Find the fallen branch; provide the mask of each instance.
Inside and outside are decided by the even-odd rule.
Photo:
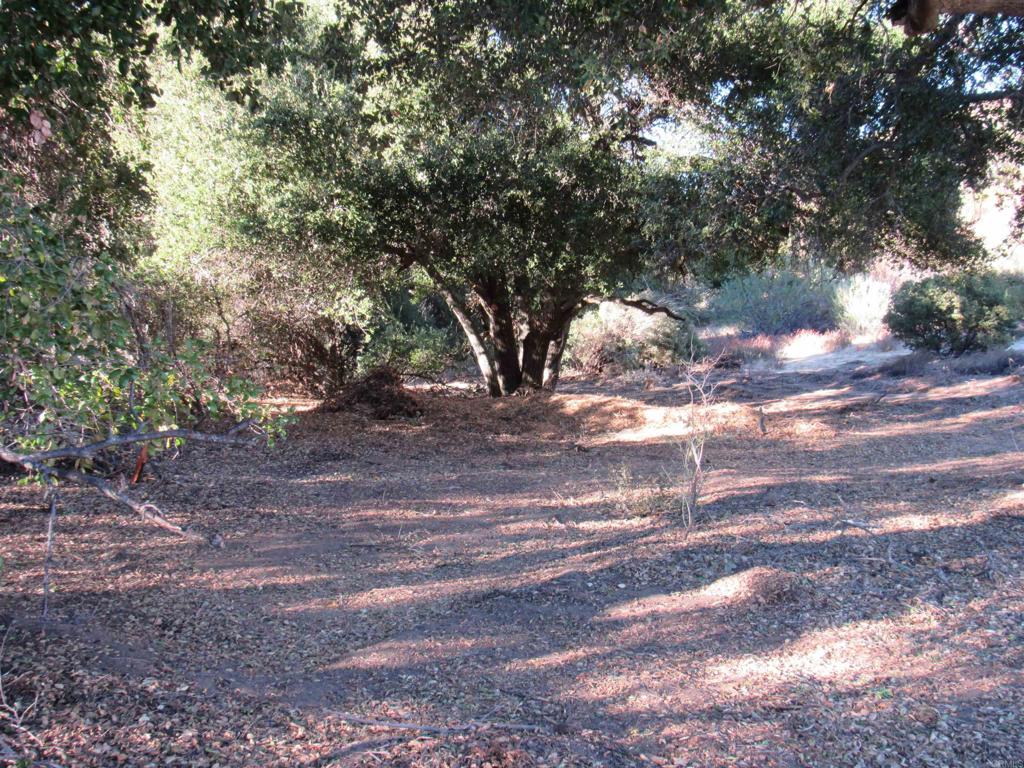
[[[172,533],[193,541],[204,542],[208,540],[202,534],[183,528],[167,519],[161,510],[154,504],[140,502],[118,490],[110,483],[97,476],[52,465],[48,462],[71,458],[86,459],[108,448],[125,445],[171,439],[185,439],[231,445],[251,445],[253,441],[237,439],[234,434],[253,425],[252,419],[236,425],[224,434],[205,433],[187,429],[179,429],[132,433],[112,436],[107,439],[83,445],[27,454],[20,454],[0,445],[0,460],[23,468],[28,472],[92,487],[108,498],[133,510],[144,520]],[[216,535],[208,541],[215,542],[220,541],[220,537]]]
[[[511,731],[540,732],[544,730],[543,726],[495,721],[471,721],[462,725],[448,726],[425,725],[402,721],[377,720],[328,709],[327,713],[344,722],[370,727],[400,730],[406,730],[439,735],[451,735],[473,731],[490,729]]]
[[[836,527],[841,527],[845,526],[858,528],[870,534],[874,534],[874,531],[878,526],[865,522],[851,519],[842,519],[836,523]]]

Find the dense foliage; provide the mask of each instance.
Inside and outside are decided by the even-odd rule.
[[[207,74],[237,99],[254,92],[256,78],[283,62],[280,42],[298,10],[290,3],[233,2],[167,3],[10,2],[0,8],[0,237],[3,316],[0,320],[0,440],[5,449],[37,451],[76,445],[130,431],[215,423],[222,418],[260,416],[251,385],[219,367],[202,342],[178,331],[174,316],[164,317],[138,264],[150,248],[153,207],[146,175],[150,165],[143,145],[132,139],[143,127],[138,105],[152,105],[156,92],[149,68],[161,40],[172,55],[183,57],[200,50],[205,56]]]
[[[756,8],[738,0],[692,4],[614,0],[371,0],[310,4],[279,0],[17,2],[0,8],[0,166],[4,190],[6,376],[8,417],[22,440],[49,418],[59,418],[57,436],[125,430],[138,423],[177,423],[228,402],[243,407],[238,374],[263,376],[322,395],[338,390],[360,366],[381,365],[433,376],[465,349],[453,337],[461,331],[492,395],[554,384],[573,321],[588,303],[629,293],[638,274],[699,277],[719,288],[718,309],[734,304],[757,332],[828,323],[837,293],[800,281],[765,280],[793,255],[847,270],[880,257],[940,268],[977,262],[983,251],[959,215],[964,190],[986,183],[993,168],[1020,164],[1023,66],[1019,18],[950,16],[933,35],[909,39],[882,19],[883,4],[775,3]],[[879,300],[851,282],[841,291],[844,303]],[[60,360],[92,361],[70,379]],[[665,333],[668,354],[686,330]],[[38,324],[13,310],[31,306]]]
[[[909,39],[883,22],[879,8],[867,5],[859,15],[844,1],[794,4],[779,3],[753,12],[746,3],[703,4],[681,11],[686,21],[660,30],[644,57],[644,71],[678,114],[700,129],[704,150],[693,154],[682,175],[682,197],[693,213],[679,222],[679,258],[706,262],[719,271],[771,260],[778,251],[797,250],[821,255],[842,268],[858,267],[881,253],[930,267],[979,259],[982,250],[959,216],[964,188],[984,183],[994,158],[1023,159],[1020,126],[1024,99],[1020,19],[949,17],[935,36]]]
[[[130,0],[119,2],[90,2],[86,0],[6,0],[0,16],[0,103],[7,109],[26,111],[42,103],[56,104],[55,96],[80,110],[79,118],[85,118],[115,100],[152,105],[157,92],[150,77],[149,61],[162,38],[173,55],[183,58],[199,50],[207,62],[204,70],[238,100],[256,93],[251,79],[254,72],[279,67],[284,61],[284,42],[299,13],[299,4],[290,0],[205,0],[201,2]],[[107,85],[115,75],[121,86],[112,94]]]
[[[970,352],[983,350],[1007,343],[1014,323],[1005,302],[1005,294],[997,277],[989,273],[966,273],[950,277],[938,276],[904,284],[894,296],[886,321],[893,334],[913,349],[957,356]]]
[[[693,274],[715,281],[799,253],[848,270],[883,255],[930,267],[978,261],[983,250],[958,217],[964,187],[983,184],[993,159],[1020,158],[1020,56],[1017,20],[955,18],[931,39],[909,39],[886,24],[872,5],[858,14],[844,3],[776,4],[757,11],[740,2],[634,4],[607,0],[564,0],[524,4],[498,0],[446,3],[411,0],[363,0],[339,7],[337,19],[307,25],[303,55],[269,90],[267,108],[248,135],[260,154],[253,176],[264,181],[246,224],[261,243],[279,238],[283,251],[330,263],[363,285],[425,274],[445,297],[467,337],[492,394],[554,382],[569,326],[589,297],[621,293],[640,269]],[[676,143],[675,152],[652,149],[652,134]]]
[[[717,320],[740,325],[742,331],[751,334],[785,334],[802,329],[823,330],[833,327],[835,323],[833,304],[834,287],[830,281],[831,274],[822,270],[807,270],[802,274],[790,269],[779,269],[739,276],[724,283],[712,299],[712,310]]]
[[[262,416],[253,402],[253,391],[242,379],[213,377],[205,362],[200,345],[186,340],[176,349],[149,337],[133,308],[132,286],[124,280],[120,265],[108,257],[72,256],[46,221],[8,191],[0,199],[0,409],[0,434],[6,447],[35,451],[82,443],[113,433],[174,428],[186,424],[215,422],[225,417],[249,418]]]
[[[283,249],[360,274],[364,284],[400,280],[417,271],[428,277],[462,327],[492,394],[509,394],[524,383],[538,387],[555,380],[568,325],[589,295],[608,293],[642,267],[642,178],[626,147],[590,136],[557,98],[507,101],[469,119],[464,104],[451,98],[448,80],[427,75],[415,80],[370,55],[371,42],[352,37],[341,24],[315,31],[306,60],[271,90],[266,110],[253,121],[252,139],[260,148],[255,176],[266,181],[247,224],[262,242],[284,241]],[[486,48],[467,49],[486,81],[504,76]],[[344,70],[336,65],[340,45],[357,58]]]
[[[1022,56],[1020,18],[950,16],[933,36],[910,39],[884,21],[884,4],[851,5],[844,2],[774,3],[755,9],[745,2],[634,3],[617,0],[561,0],[523,4],[506,0],[442,3],[415,0],[363,0],[360,5],[388,60],[414,73],[441,71],[454,100],[468,110],[487,112],[489,102],[520,98],[529,103],[555,92],[572,114],[612,140],[634,138],[653,125],[669,126],[668,135],[685,146],[684,157],[656,195],[659,205],[670,204],[658,232],[662,257],[682,269],[721,273],[769,263],[778,255],[794,249],[817,252],[845,268],[863,264],[882,252],[930,266],[979,258],[981,251],[958,217],[964,186],[982,183],[995,158],[1021,160]],[[474,47],[485,48],[486,59],[512,86],[500,89],[478,73]]]

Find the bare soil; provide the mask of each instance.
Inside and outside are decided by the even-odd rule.
[[[154,530],[86,491],[64,491],[49,619],[39,619],[46,518],[37,488],[0,484],[0,621],[5,629],[0,761],[77,766],[1010,766],[1024,760],[1024,407],[1024,388],[1018,376],[898,378],[846,372],[796,374],[723,372],[719,403],[699,416],[715,429],[707,449],[710,473],[694,527],[686,528],[679,513],[680,443],[692,428],[685,390],[671,378],[567,383],[560,393],[505,399],[420,394],[421,417],[380,421],[365,412],[304,413],[287,441],[265,450],[194,445],[154,462],[157,474],[135,489],[180,522],[223,535],[226,548],[199,547]]]

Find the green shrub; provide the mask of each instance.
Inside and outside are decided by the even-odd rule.
[[[712,301],[712,314],[716,321],[737,324],[745,333],[778,335],[803,330],[828,330],[834,328],[832,285],[826,279],[806,276],[787,269],[738,276],[725,282]]]
[[[379,327],[370,331],[368,343],[359,360],[360,368],[366,372],[383,367],[403,374],[431,378],[439,377],[446,368],[465,357],[466,352],[461,341],[452,334],[450,330],[424,324],[408,326],[396,320],[390,320]]]
[[[992,279],[1002,295],[1004,304],[1012,321],[1018,323],[1024,322],[1024,274],[1013,272],[1000,272],[992,274]]]
[[[194,340],[150,337],[133,306],[137,293],[122,263],[104,254],[93,256],[72,251],[51,223],[17,196],[15,185],[4,186],[0,178],[0,443],[20,451],[47,451],[142,428],[163,429],[215,423],[227,417],[262,419],[268,415],[257,399],[258,391],[249,381],[229,373],[220,376],[210,364],[209,346]]]
[[[945,356],[983,350],[1008,342],[1013,323],[997,278],[991,273],[969,273],[952,277],[938,276],[904,284],[896,294],[885,320],[894,335],[913,349],[931,351]]]

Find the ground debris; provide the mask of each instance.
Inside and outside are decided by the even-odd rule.
[[[851,376],[797,375],[743,378],[741,402],[727,394],[715,411],[708,483],[693,528],[682,528],[672,511],[679,435],[685,434],[685,394],[669,377],[647,389],[643,382],[569,382],[560,393],[499,400],[413,393],[423,412],[417,419],[370,420],[358,409],[303,414],[288,440],[272,448],[187,447],[138,490],[199,528],[223,531],[226,549],[196,548],[121,516],[111,505],[72,488],[62,493],[61,535],[53,541],[49,615],[40,621],[47,524],[33,488],[0,485],[0,633],[10,629],[1,658],[0,754],[64,767],[199,766],[204,768],[386,766],[465,768],[681,766],[984,766],[1009,764],[1024,754],[1024,500],[1021,455],[1006,435],[1023,433],[1020,383],[1011,377],[970,378],[929,366],[919,387],[892,390],[880,406],[844,412],[841,404],[870,397],[879,384]],[[760,435],[752,402],[764,408],[770,428]]]

